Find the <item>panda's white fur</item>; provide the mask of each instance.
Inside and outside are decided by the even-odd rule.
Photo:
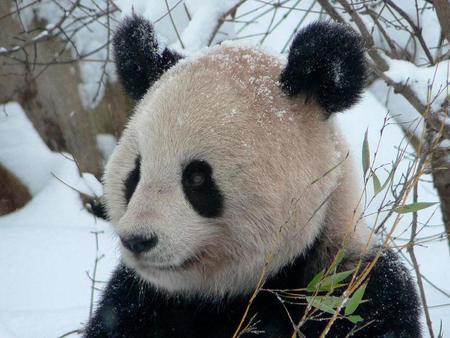
[[[347,253],[358,255],[368,249],[369,230],[362,222],[357,223],[360,192],[355,188],[355,172],[348,154],[349,150],[332,118],[325,120],[323,108],[313,100],[305,100],[305,96],[289,97],[280,89],[278,81],[284,63],[279,59],[260,50],[227,44],[212,48],[200,56],[180,61],[163,75],[138,104],[134,114],[107,166],[104,179],[107,210],[116,233],[120,236],[139,235],[143,236],[158,235],[159,241],[155,248],[139,256],[134,255],[121,245],[123,261],[141,277],[160,289],[178,293],[211,296],[247,293],[252,290],[263,272],[272,275],[309,248],[320,232],[326,232],[328,241],[340,244],[347,238]],[[213,169],[213,177],[224,197],[224,213],[218,218],[204,218],[194,210],[184,196],[181,181],[182,167],[192,159],[206,159]],[[133,170],[137,155],[141,156],[141,178],[127,207],[123,192],[126,176]]]

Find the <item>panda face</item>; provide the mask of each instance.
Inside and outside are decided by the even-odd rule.
[[[104,180],[107,209],[115,231],[120,239],[123,261],[144,279],[165,290],[188,293],[217,294],[246,292],[254,287],[266,263],[268,273],[274,273],[308,247],[317,235],[325,217],[327,197],[337,186],[339,170],[323,175],[340,160],[340,151],[332,121],[323,120],[320,107],[312,101],[305,103],[304,96],[294,100],[283,93],[277,81],[282,68],[279,60],[260,51],[242,47],[220,46],[193,60],[184,60],[164,74],[139,103],[133,116],[107,166]]]

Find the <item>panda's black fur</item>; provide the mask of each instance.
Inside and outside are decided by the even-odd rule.
[[[212,169],[207,161],[199,160],[194,160],[184,166],[182,174],[182,182],[183,190],[187,199],[198,214],[204,217],[211,218],[220,216],[223,210],[223,196],[220,190],[217,186],[212,176]],[[195,184],[191,178],[195,175],[199,175],[204,182],[200,182],[203,184]]]
[[[252,293],[216,298],[212,296],[172,294],[143,281],[134,271],[121,264],[112,275],[95,314],[86,327],[85,337],[181,337],[193,338],[212,337],[232,337],[239,325],[249,303]],[[365,60],[359,37],[347,27],[327,22],[317,22],[299,33],[293,42],[286,67],[281,75],[280,85],[287,94],[293,96],[302,93],[308,98],[316,100],[328,114],[350,107],[358,98],[363,88],[365,76]],[[359,306],[357,312],[365,321],[356,325],[345,319],[338,319],[331,328],[327,337],[421,337],[420,316],[420,307],[412,278],[395,253],[389,249],[375,246],[363,259],[363,267],[373,260],[377,252],[382,252],[368,278],[368,283],[364,297],[367,301]],[[326,233],[321,232],[310,247],[293,261],[265,281],[264,287],[251,304],[243,328],[253,319],[256,331],[245,332],[240,337],[292,337],[293,325],[289,319],[287,311],[295,324],[299,322],[305,307],[282,302],[272,293],[263,289],[303,289],[316,274],[330,265],[339,248],[338,243],[329,242]],[[126,92],[135,99],[140,99],[151,85],[181,57],[167,48],[160,55],[151,24],[140,17],[127,18],[119,28],[114,38],[115,55],[118,73]],[[219,215],[223,207],[223,196],[214,181],[210,182],[214,192],[215,207],[208,210],[207,201],[195,201],[195,190],[183,181],[185,195],[200,215],[208,217]],[[304,323],[300,330],[306,337],[318,337],[327,324],[322,315]],[[125,196],[129,202],[139,179],[140,162],[138,158],[125,183]],[[354,266],[360,257],[346,256],[340,266]],[[337,74],[333,68],[338,63],[341,71]],[[194,166],[203,168],[199,160]]]
[[[129,173],[124,183],[124,193],[126,202],[129,203],[130,200],[135,190],[140,178],[140,169],[141,161],[139,156],[138,156],[135,161],[135,166],[133,170]]]
[[[155,34],[151,24],[140,16],[134,15],[133,17],[125,19],[125,21],[118,29],[113,39],[114,49],[114,56],[117,68],[117,73],[124,88],[126,93],[134,99],[140,99],[146,92],[149,87],[169,68],[179,60],[181,56],[167,48],[160,52],[158,43],[154,35]]]
[[[315,97],[324,108],[328,114],[341,111],[350,107],[359,99],[366,78],[366,68],[362,42],[358,35],[351,28],[341,24],[326,22],[315,22],[299,32],[292,42],[286,67],[281,75],[280,81],[284,90],[290,95],[296,95],[302,92],[309,96]]]

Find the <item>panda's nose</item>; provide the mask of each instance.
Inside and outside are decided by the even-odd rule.
[[[120,238],[122,243],[127,249],[136,254],[140,254],[150,250],[154,248],[156,245],[158,241],[158,236],[154,235],[150,237],[137,236],[127,237],[126,238],[122,237]]]

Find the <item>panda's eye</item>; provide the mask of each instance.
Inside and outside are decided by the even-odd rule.
[[[206,161],[198,160],[191,161],[184,169],[183,172],[182,182],[184,187],[188,189],[193,189],[200,188],[204,185],[211,181],[212,169]]]
[[[223,210],[223,197],[221,192],[215,182],[213,176],[212,168],[207,161],[199,160],[194,160],[184,167],[182,174],[182,185],[186,198],[197,213],[204,217],[219,217]]]
[[[140,156],[138,156],[135,161],[135,166],[133,170],[129,173],[125,181],[124,182],[125,188],[124,186],[124,191],[125,199],[127,203],[128,204],[137,186],[140,179],[140,168],[141,160]]]
[[[194,188],[197,187],[201,186],[206,180],[205,174],[203,172],[197,171],[199,172],[193,172],[190,176],[186,181],[186,185],[187,185]]]

